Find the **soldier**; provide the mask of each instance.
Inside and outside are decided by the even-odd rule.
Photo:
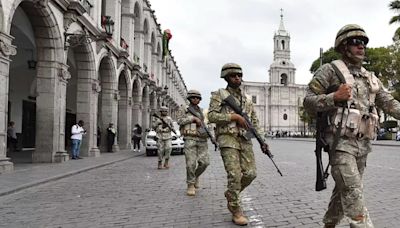
[[[195,90],[189,90],[187,94],[187,98],[190,102],[189,107],[182,107],[179,113],[178,120],[178,124],[180,125],[181,133],[183,134],[185,142],[184,148],[186,161],[187,183],[187,196],[194,196],[196,188],[199,188],[199,177],[206,169],[209,164],[209,159],[207,141],[208,135],[202,127],[204,119],[203,110],[198,105],[201,100],[201,95],[199,91]]]
[[[224,104],[223,100],[230,95],[234,96],[238,105],[246,112],[251,119],[252,124],[257,128],[258,122],[250,97],[244,94],[240,87],[242,80],[242,69],[238,64],[232,63],[228,63],[222,66],[221,76],[228,84],[226,89],[222,88],[212,93],[208,115],[209,122],[217,124],[215,133],[217,138],[228,179],[228,188],[225,192],[225,196],[228,202],[228,210],[233,214],[232,221],[238,225],[246,225],[249,221],[244,215],[240,206],[240,192],[244,190],[256,177],[256,170],[254,154],[252,148],[252,143],[250,139],[245,137],[248,127],[245,119],[230,108]]]
[[[172,139],[171,131],[170,127],[172,127],[172,119],[168,114],[168,109],[166,106],[162,106],[160,109],[161,116],[160,117],[164,120],[165,124],[161,119],[156,118],[154,122],[153,127],[155,129],[157,138],[158,154],[158,169],[162,169],[163,168],[162,164],[165,159],[164,167],[167,169],[171,166],[169,166],[169,161],[171,150],[171,137]]]
[[[307,93],[304,102],[304,106],[309,113],[326,112],[328,125],[324,132],[326,141],[329,145],[329,160],[331,167],[331,172],[335,185],[328,208],[323,220],[326,228],[334,228],[344,217],[348,218],[351,228],[374,228],[364,202],[362,178],[368,154],[371,150],[371,140],[375,138],[379,122],[377,107],[394,117],[400,120],[400,103],[393,98],[384,88],[380,80],[371,72],[362,67],[362,63],[365,58],[365,49],[369,40],[363,28],[354,24],[349,24],[340,29],[337,34],[334,47],[337,52],[341,54],[341,59],[321,66],[316,72],[307,89]]]

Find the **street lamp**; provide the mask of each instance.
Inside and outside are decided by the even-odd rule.
[[[103,28],[105,29],[106,33],[108,36],[112,36],[113,35],[114,27],[114,22],[111,18],[111,16],[102,16],[102,23],[101,23]]]

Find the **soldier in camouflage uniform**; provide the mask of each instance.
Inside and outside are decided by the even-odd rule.
[[[209,164],[209,157],[208,152],[207,139],[208,135],[202,128],[202,123],[204,120],[203,111],[198,105],[201,99],[201,94],[196,90],[189,90],[187,96],[190,103],[188,107],[182,107],[179,113],[178,119],[178,123],[180,126],[181,132],[184,137],[185,143],[184,147],[186,162],[187,179],[186,181],[188,186],[187,191],[187,195],[191,196],[195,195],[196,188],[199,188],[199,179],[200,175],[204,172]],[[189,107],[192,111],[197,115],[194,115],[189,111]]]
[[[169,161],[171,150],[171,137],[172,139],[171,131],[167,124],[171,127],[173,126],[172,122],[172,118],[168,115],[168,109],[166,106],[162,106],[160,109],[161,116],[160,117],[164,120],[166,124],[163,123],[161,119],[155,118],[155,119],[153,126],[154,130],[155,128],[157,138],[158,154],[158,169],[162,169],[163,168],[162,164],[165,159],[164,168],[168,169],[169,167]]]
[[[209,122],[217,124],[215,133],[217,138],[228,179],[228,188],[225,193],[228,203],[228,209],[233,215],[232,219],[235,224],[240,225],[246,225],[249,221],[243,214],[240,204],[240,192],[244,190],[256,177],[256,171],[255,160],[251,140],[245,137],[248,127],[246,122],[243,117],[237,114],[230,108],[224,104],[223,100],[230,95],[234,96],[238,105],[248,114],[254,127],[258,127],[258,120],[250,97],[244,94],[240,87],[242,80],[242,69],[238,64],[232,63],[227,63],[222,68],[221,73],[221,77],[227,81],[228,85],[225,89],[222,88],[212,93],[208,115]]]
[[[316,72],[307,89],[307,93],[304,102],[304,106],[309,113],[314,114],[318,112],[327,112],[327,117],[328,126],[325,131],[325,139],[330,147],[329,157],[331,168],[331,174],[335,182],[335,185],[328,208],[323,220],[326,228],[333,228],[345,217],[349,222],[351,228],[373,228],[364,200],[362,178],[368,154],[371,150],[371,142],[375,137],[379,121],[377,107],[395,118],[400,119],[400,105],[384,87],[379,79],[371,72],[362,67],[362,63],[365,57],[365,49],[369,40],[364,30],[358,25],[351,24],[343,27],[337,34],[335,42],[335,50],[341,54],[341,59],[321,66]],[[345,80],[342,84],[338,75],[342,75]]]

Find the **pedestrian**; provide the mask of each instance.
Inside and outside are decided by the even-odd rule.
[[[134,153],[135,151],[140,152],[140,143],[142,136],[142,128],[139,124],[135,124],[135,126],[132,132],[133,132],[132,137],[134,150],[133,148]],[[136,149],[137,147],[137,151]]]
[[[224,193],[228,203],[227,207],[232,214],[232,221],[238,225],[246,225],[248,220],[243,213],[240,204],[240,194],[256,177],[256,168],[251,139],[246,136],[248,126],[245,120],[241,115],[237,114],[228,106],[222,101],[230,95],[234,96],[237,103],[250,118],[251,123],[257,128],[258,122],[251,98],[243,92],[240,86],[242,82],[242,69],[238,64],[232,63],[228,63],[222,66],[221,76],[228,84],[226,88],[222,88],[212,93],[211,99],[209,107],[208,118],[209,122],[217,124],[215,133],[217,138],[228,179],[227,189]],[[267,150],[267,145],[262,149]]]
[[[16,133],[15,128],[15,123],[14,121],[10,121],[8,124],[7,131],[7,145],[9,146],[9,150],[10,152],[17,151],[17,144],[18,142]]]
[[[170,167],[169,161],[170,157],[171,149],[171,140],[172,136],[171,133],[172,123],[172,119],[168,114],[168,109],[166,106],[162,106],[160,109],[161,116],[158,116],[161,118],[156,118],[154,122],[153,127],[154,128],[156,132],[158,151],[158,169],[162,169],[163,167],[167,169]],[[162,164],[164,160],[164,167]]]
[[[208,136],[205,130],[203,110],[199,106],[201,99],[201,95],[199,91],[195,90],[188,90],[187,97],[190,103],[188,107],[183,106],[179,112],[177,121],[184,137],[184,151],[186,162],[186,171],[187,195],[194,196],[199,186],[199,177],[206,169],[209,164],[209,159],[207,141]]]
[[[80,154],[80,148],[82,140],[82,136],[87,133],[85,132],[87,131],[83,128],[84,124],[84,121],[80,120],[79,120],[77,124],[73,125],[71,129],[72,151],[71,159],[81,159],[83,158],[79,156]]]
[[[109,125],[107,129],[107,152],[113,152],[112,149],[113,146],[115,141],[116,131],[114,127],[113,123],[109,123]]]
[[[304,102],[304,107],[310,114],[314,115],[318,112],[327,114],[326,122],[329,124],[323,132],[325,141],[329,144],[329,163],[331,167],[331,174],[334,180],[335,184],[328,208],[323,219],[326,228],[334,228],[344,217],[348,220],[351,227],[373,228],[374,227],[364,202],[363,185],[362,181],[368,154],[372,151],[371,142],[376,136],[376,131],[379,125],[379,120],[377,108],[400,120],[400,104],[383,86],[380,80],[371,72],[362,67],[365,56],[366,46],[369,40],[363,28],[354,24],[350,24],[341,28],[338,32],[335,40],[334,49],[341,55],[340,59],[323,65],[318,69],[308,85]]]

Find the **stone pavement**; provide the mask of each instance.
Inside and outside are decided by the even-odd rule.
[[[232,225],[223,194],[226,183],[226,176],[219,153],[210,150],[211,163],[201,180],[201,188],[195,197],[186,197],[185,170],[184,156],[175,156],[171,158],[172,168],[168,170],[156,170],[157,157],[136,156],[134,152],[121,152],[113,154],[102,154],[102,157],[71,161],[63,164],[31,165],[17,166],[15,173],[0,176],[0,187],[4,193],[3,184],[11,183],[13,179],[21,184],[33,183],[43,177],[43,182],[55,177],[55,180],[18,191],[9,191],[0,197],[0,227],[147,227],[237,227]],[[328,181],[328,189],[321,192],[314,192],[315,174],[315,161],[312,141],[279,140],[267,140],[275,156],[275,160],[284,174],[284,178],[278,175],[269,160],[257,148],[255,151],[257,163],[258,177],[242,194],[243,209],[249,217],[251,222],[248,227],[285,227],[306,228],[322,227],[321,219],[326,209],[333,183],[331,176]],[[398,227],[400,213],[399,176],[400,153],[399,148],[392,146],[374,146],[374,152],[370,155],[365,176],[365,188],[367,205],[376,228]],[[344,222],[340,227],[347,227]],[[68,177],[61,178],[62,174]]]

